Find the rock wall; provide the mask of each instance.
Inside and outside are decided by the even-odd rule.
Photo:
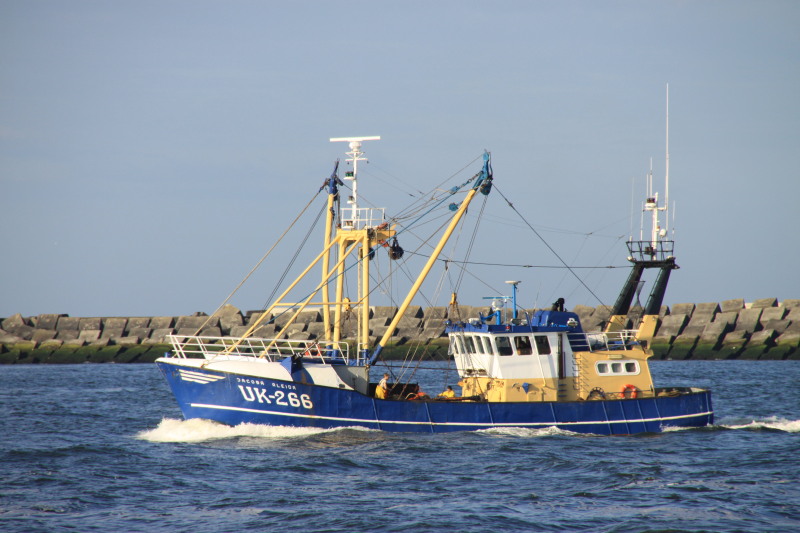
[[[0,363],[151,362],[169,348],[166,335],[240,336],[249,328],[261,313],[257,310],[243,313],[235,307],[226,306],[213,317],[199,312],[191,316],[133,317],[74,317],[64,314],[45,314],[29,317],[14,315],[0,321]],[[800,300],[785,300],[779,303],[776,298],[766,298],[747,304],[742,300],[729,300],[719,303],[678,304],[662,308],[652,347],[658,359],[800,359]],[[399,345],[407,343],[428,344],[444,336],[444,320],[465,320],[487,310],[482,307],[460,306],[457,316],[448,317],[448,309],[443,307],[410,307],[392,338],[392,343]],[[302,313],[282,337],[312,340],[320,336],[324,330],[320,310],[310,310]],[[605,305],[597,308],[579,305],[571,310],[578,314],[586,331],[602,329],[611,312]],[[374,337],[383,336],[397,309],[393,307],[373,307],[370,314],[370,334]],[[269,324],[257,326],[254,336],[273,338],[285,325],[289,315],[276,313]],[[346,339],[352,339],[356,329],[356,316],[352,315],[344,318],[343,331]],[[641,314],[641,308],[633,308],[628,316],[628,326],[634,325]]]

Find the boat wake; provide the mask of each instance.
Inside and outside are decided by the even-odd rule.
[[[800,420],[790,420],[773,416],[769,417],[748,420],[740,418],[734,418],[724,419],[720,421],[719,426],[727,429],[738,430],[744,429],[747,430],[771,430],[792,433],[800,432]]]
[[[586,436],[591,434],[581,434],[561,429],[554,426],[540,428],[505,427],[497,428],[492,428],[476,431],[480,433],[488,435],[507,436],[528,438],[535,437],[558,436]]]
[[[182,420],[169,418],[164,418],[156,428],[140,432],[136,437],[150,442],[189,443],[194,443],[244,437],[271,439],[300,438],[346,430],[356,430],[371,431],[364,428],[344,428],[328,429],[301,427],[275,426],[245,423],[235,426],[230,426],[209,420],[201,419]]]

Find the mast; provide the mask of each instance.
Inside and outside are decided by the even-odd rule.
[[[345,267],[343,254],[354,253],[358,262],[357,267],[358,276],[357,287],[358,297],[355,303],[358,311],[358,353],[365,356],[369,341],[369,296],[370,254],[373,248],[380,243],[385,243],[396,233],[386,222],[383,208],[359,208],[358,189],[358,178],[359,162],[369,162],[361,148],[364,141],[380,140],[380,136],[361,136],[359,137],[342,137],[330,138],[330,142],[348,142],[349,147],[347,163],[352,164],[352,169],[345,172],[344,181],[351,181],[351,192],[346,202],[348,207],[342,208],[341,223],[336,232],[334,242],[338,243],[338,254],[340,259],[337,264],[336,283],[336,302],[333,329],[333,341],[338,343],[342,335],[343,310],[349,310],[350,303],[344,295],[344,287]]]
[[[632,270],[613,308],[605,331],[617,331],[625,327],[629,310],[642,276],[645,269],[657,268],[659,271],[644,309],[644,316],[639,332],[639,338],[647,338],[654,330],[671,271],[678,268],[674,255],[674,241],[668,238],[669,204],[669,93],[667,84],[666,123],[666,156],[664,203],[659,203],[659,193],[654,191],[653,181],[652,158],[646,181],[646,196],[643,208],[643,215],[649,211],[651,228],[646,241],[644,237],[644,226],[640,231],[640,240],[636,241],[631,239],[626,243],[629,251],[628,261],[632,263]],[[663,214],[664,224],[660,223]]]
[[[487,196],[490,192],[493,177],[490,162],[491,158],[489,153],[485,152],[483,157],[484,163],[482,170],[479,174],[474,185],[458,208],[422,270],[386,330],[385,334],[377,344],[369,360],[369,364],[373,364],[390,338],[411,302],[416,295],[418,291],[459,222],[466,212],[477,191]]]

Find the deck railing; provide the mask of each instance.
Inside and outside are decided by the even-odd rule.
[[[633,346],[639,344],[636,338],[636,330],[621,330],[621,331],[602,333],[568,333],[568,338],[573,351],[604,351],[629,350]]]
[[[321,343],[310,340],[270,339],[249,337],[245,339],[234,337],[168,335],[168,339],[174,348],[174,357],[187,358],[226,359],[232,360],[255,359],[270,361],[278,361],[291,356],[301,356],[310,360],[329,362],[337,361],[349,363],[349,346],[345,342],[333,343]]]

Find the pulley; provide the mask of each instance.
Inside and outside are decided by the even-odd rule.
[[[396,237],[393,239],[388,251],[389,257],[393,260],[397,260],[401,259],[404,253],[403,248],[399,244]]]

